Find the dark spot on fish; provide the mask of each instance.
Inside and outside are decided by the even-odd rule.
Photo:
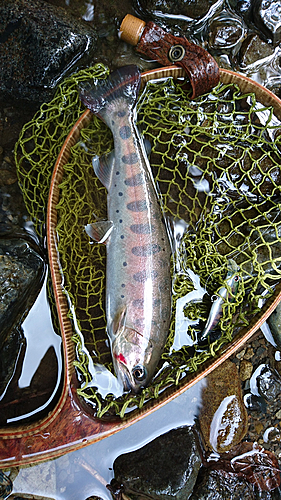
[[[132,153],[125,155],[122,156],[122,162],[128,165],[132,165],[138,163],[138,161],[139,159],[137,154],[133,152],[134,153]]]
[[[127,186],[132,187],[142,185],[144,182],[143,174],[139,173],[135,175],[125,179],[124,182]]]
[[[164,323],[165,322],[170,320],[170,315],[171,311],[170,308],[166,307],[163,307],[161,311],[161,317]]]
[[[127,262],[123,262],[123,266],[126,267],[127,266]]]
[[[116,171],[116,175],[119,175],[121,173],[118,171]]]
[[[133,247],[131,251],[135,256],[144,257],[148,256],[153,255],[161,251],[161,247],[159,245],[155,244],[147,244],[149,245],[137,246]]]
[[[170,280],[167,278],[166,278],[160,282],[158,286],[159,287],[159,291],[164,292],[168,291],[170,287]]]
[[[124,295],[121,295],[121,298],[124,298]]]
[[[133,277],[134,280],[138,282],[143,283],[149,279],[155,279],[158,275],[157,271],[148,272],[145,270],[134,274]]]
[[[124,235],[121,235],[120,238],[123,239],[124,239]]]
[[[115,123],[113,119],[112,122],[111,122],[114,127],[114,125]]]
[[[116,213],[119,213],[119,209],[118,210],[117,208]]]
[[[144,299],[135,299],[132,304],[133,306],[134,307],[138,309],[143,309],[144,305]]]
[[[118,221],[121,223],[124,221],[121,219]]]
[[[121,138],[124,139],[128,139],[131,135],[131,130],[129,126],[127,125],[125,125],[121,127],[119,133]]]
[[[120,286],[123,288],[126,286],[124,283]]]
[[[135,224],[130,226],[131,231],[136,234],[148,234],[153,231],[154,231],[155,227],[155,226],[152,225],[152,226],[148,223],[144,223],[146,224]]]
[[[119,196],[123,196],[123,192],[119,192],[119,194],[118,192]]]
[[[139,327],[144,327],[145,323],[145,319],[143,318],[139,318],[135,320],[135,325]]]
[[[126,110],[121,110],[117,112],[117,116],[120,117],[120,118],[125,116],[126,114]]]
[[[142,212],[148,209],[147,208],[146,200],[136,200],[138,201],[131,202],[127,204],[127,208],[132,211],[137,212]]]

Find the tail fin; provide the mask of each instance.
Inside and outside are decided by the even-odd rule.
[[[123,97],[129,106],[133,107],[136,102],[139,90],[141,77],[139,68],[134,65],[128,65],[120,68],[111,73],[109,77],[105,80],[100,81],[99,83],[93,86],[86,86],[80,89],[80,98],[84,105],[90,109],[93,113],[102,118],[106,107],[116,99]]]

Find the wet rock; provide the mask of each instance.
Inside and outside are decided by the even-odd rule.
[[[22,317],[32,304],[39,290],[44,270],[44,261],[37,251],[32,247],[30,243],[20,238],[14,238],[6,239],[0,239],[0,295],[1,299],[0,306],[0,348],[2,348],[7,336],[12,328]]]
[[[82,22],[76,20],[63,9],[54,7],[41,0],[5,0],[0,3],[0,64],[1,68],[0,81],[0,88],[3,94],[26,99],[43,101],[51,97],[53,89],[63,76],[86,52],[90,51],[95,47],[96,39],[95,31]]]
[[[281,40],[281,5],[280,0],[256,0],[254,3],[253,14],[255,23],[257,26],[266,36],[272,40],[274,45],[277,45]]]
[[[237,368],[235,364],[227,360],[216,370],[215,370],[206,377],[207,382],[202,391],[202,401],[199,416],[199,422],[201,431],[206,447],[219,453],[225,452],[241,441],[247,432],[248,424],[247,412],[243,402],[241,385]]]
[[[264,41],[256,34],[251,34],[243,43],[240,52],[240,61],[241,67],[245,67],[270,56],[273,54],[273,48],[269,44]]]
[[[245,381],[251,377],[253,371],[253,367],[252,363],[244,359],[242,359],[239,368],[239,374],[241,381]]]
[[[239,476],[244,477],[260,491],[272,491],[280,486],[281,479],[278,461],[273,453],[254,443],[243,442],[234,451],[233,456],[231,459],[231,465]]]
[[[252,394],[251,393],[247,393],[244,397],[244,403],[246,407],[249,411],[255,411],[263,413],[266,411],[266,404],[263,398]]]
[[[136,5],[138,10],[145,16],[151,17],[152,16],[156,17],[160,14],[164,16],[168,14],[185,16],[190,19],[190,21],[199,19],[207,15],[212,7],[217,3],[217,0],[165,0],[164,2],[161,0],[136,0]]]
[[[243,19],[247,20],[251,17],[252,11],[252,1],[254,0],[229,0],[230,5],[235,9],[235,10]]]
[[[259,394],[265,398],[269,402],[274,402],[281,392],[281,378],[276,370],[271,369],[268,365],[262,365],[261,369],[255,378],[256,380],[256,384]]]
[[[252,487],[245,479],[237,477],[235,474],[219,470],[220,471],[203,469],[199,477],[190,500],[255,500],[255,495]]]
[[[151,498],[167,500],[187,500],[191,495],[201,463],[200,453],[198,448],[196,435],[192,427],[187,426],[180,428],[174,429],[167,433],[160,436],[137,451],[120,455],[115,461],[113,466],[115,475],[115,480],[123,485],[124,493],[130,496],[130,492],[135,492],[138,496],[147,495]]]
[[[281,348],[281,303],[279,303],[275,309],[269,317],[267,321],[270,327],[271,332],[274,339],[274,340],[278,346],[279,347]]]
[[[239,479],[245,480],[255,486],[258,491],[272,491],[280,486],[280,471],[277,459],[274,454],[255,443],[247,442],[244,441],[228,452],[213,460],[210,458],[206,464],[206,468],[212,471],[221,471],[225,474],[230,474]],[[200,474],[198,477],[198,481],[200,481]]]
[[[231,51],[233,55],[236,55],[240,48],[242,42],[245,37],[247,32],[246,27],[243,22],[239,17],[227,10],[223,10],[223,11],[213,18],[211,23],[209,26],[209,49],[222,50],[223,53]]]

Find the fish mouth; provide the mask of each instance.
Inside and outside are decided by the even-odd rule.
[[[134,390],[134,388],[132,384],[131,378],[127,368],[124,364],[120,363],[118,363],[118,377],[122,384],[125,392],[126,391]]]
[[[133,391],[134,393],[138,392],[139,388],[135,385],[133,381],[130,373],[126,365],[121,362],[118,362],[116,368],[117,377],[122,384],[125,392]]]

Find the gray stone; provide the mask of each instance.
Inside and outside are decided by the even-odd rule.
[[[96,31],[81,21],[77,21],[63,9],[48,4],[42,0],[0,0],[0,89],[4,95],[32,100],[43,101],[51,97],[54,88],[69,69],[73,67],[84,54],[94,48],[96,43]]]
[[[114,465],[115,480],[123,485],[124,493],[131,497],[131,492],[135,492],[135,496],[149,495],[151,498],[167,500],[187,500],[191,494],[196,480],[201,463],[201,459],[197,442],[196,435],[192,427],[188,426],[174,429],[167,433],[160,436],[140,449],[132,452],[121,455],[115,460]]]

